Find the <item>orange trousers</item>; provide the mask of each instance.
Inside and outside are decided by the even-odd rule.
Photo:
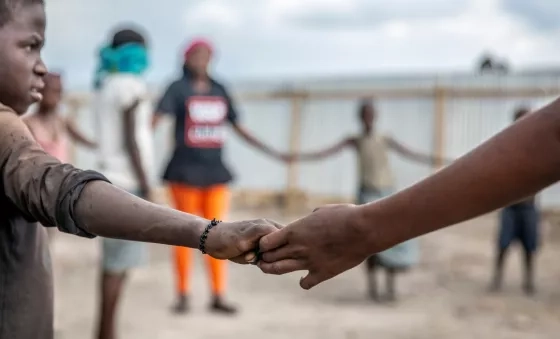
[[[171,193],[177,209],[183,212],[200,216],[210,220],[214,218],[221,220],[224,216],[228,208],[229,202],[229,192],[226,185],[218,185],[206,188],[200,188],[175,183],[170,185]],[[192,258],[192,251],[190,248],[173,246],[176,275],[176,286],[178,294],[185,295],[189,294],[190,284],[189,273],[190,273]],[[219,296],[224,293],[226,285],[226,276],[227,262],[222,260],[215,259],[205,254],[213,294]]]

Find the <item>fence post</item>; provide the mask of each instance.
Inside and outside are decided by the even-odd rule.
[[[434,118],[433,122],[434,144],[433,146],[434,150],[434,154],[438,159],[433,169],[436,170],[440,168],[444,165],[442,160],[445,156],[445,111],[445,98],[446,92],[444,88],[437,85],[434,88]]]
[[[301,140],[301,127],[302,113],[303,95],[294,92],[291,96],[290,132],[289,135],[289,151],[292,155],[300,152]],[[285,196],[286,200],[285,208],[289,211],[292,211],[296,209],[298,205],[298,171],[299,167],[297,162],[291,162],[288,164],[287,177],[287,183]]]

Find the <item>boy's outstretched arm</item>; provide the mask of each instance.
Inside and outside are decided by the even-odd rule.
[[[319,160],[323,159],[336,154],[348,147],[357,145],[356,139],[352,138],[347,138],[342,140],[336,144],[320,151],[304,153],[292,154],[289,156],[290,160],[306,161]]]
[[[392,137],[386,137],[387,142],[390,148],[402,156],[414,161],[425,164],[432,165],[439,163],[437,162],[446,163],[451,163],[452,161],[446,159],[440,158],[434,155],[424,154],[411,149],[398,141]]]
[[[227,106],[227,119],[231,125],[234,132],[244,141],[248,144],[259,150],[265,154],[270,156],[278,160],[285,161],[289,159],[284,155],[268,146],[263,142],[257,138],[247,129],[240,123],[238,114],[234,103],[228,92],[224,87],[220,85],[219,87],[221,90],[225,99]]]
[[[509,127],[439,172],[400,192],[380,201],[360,206],[350,205],[326,206],[275,233],[264,237],[260,243],[260,249],[264,252],[261,267],[265,272],[280,274],[300,270],[309,270],[310,274],[300,284],[305,288],[310,288],[359,264],[370,254],[377,253],[404,241],[470,219],[525,198],[560,180],[560,98]]]
[[[242,139],[250,145],[270,156],[281,160],[285,160],[285,157],[278,152],[274,150],[268,146],[258,139],[243,126],[238,123],[234,123],[232,126],[236,134]]]
[[[57,226],[61,231],[87,237],[101,236],[182,246],[197,248],[203,231],[210,221],[150,203],[125,192],[108,183],[102,175],[92,171],[82,171],[68,164],[63,164],[43,151],[35,142],[22,120],[11,110],[3,106],[0,109],[0,167],[2,178],[2,192],[28,221],[40,221],[44,225]],[[232,259],[253,250],[262,236],[278,229],[278,225],[271,221],[263,220],[246,221],[219,224],[210,230],[206,243],[206,253],[220,259]]]

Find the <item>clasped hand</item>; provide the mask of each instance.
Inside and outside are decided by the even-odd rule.
[[[295,221],[284,227],[272,221],[264,219],[234,223],[230,225],[220,225],[210,233],[215,232],[208,240],[213,252],[208,253],[220,259],[229,259],[241,264],[256,263],[264,273],[279,275],[297,271],[306,271],[310,272],[300,282],[301,288],[310,289],[316,285],[360,264],[371,254],[389,248],[386,243],[371,241],[372,235],[359,223],[362,218],[359,206],[348,204],[337,204],[319,208],[309,215]],[[262,256],[259,261],[255,263],[255,251],[258,247]]]

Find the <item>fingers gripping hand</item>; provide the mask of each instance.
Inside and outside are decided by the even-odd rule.
[[[309,289],[357,265],[367,257],[369,250],[364,240],[365,236],[352,223],[356,218],[356,205],[330,205],[317,209],[309,215],[292,223],[279,231],[264,236],[260,241],[260,248],[263,253],[262,260],[257,264],[264,273],[275,274],[284,274],[296,271],[305,270],[309,272],[300,282],[300,286],[305,289]]]
[[[256,220],[243,221],[221,224],[221,230],[215,234],[215,240],[219,241],[221,249],[216,253],[208,252],[213,256],[219,259],[227,259],[239,264],[255,264],[259,255],[258,243],[261,238],[266,235],[277,231],[284,226],[275,221],[266,219],[258,219]]]

